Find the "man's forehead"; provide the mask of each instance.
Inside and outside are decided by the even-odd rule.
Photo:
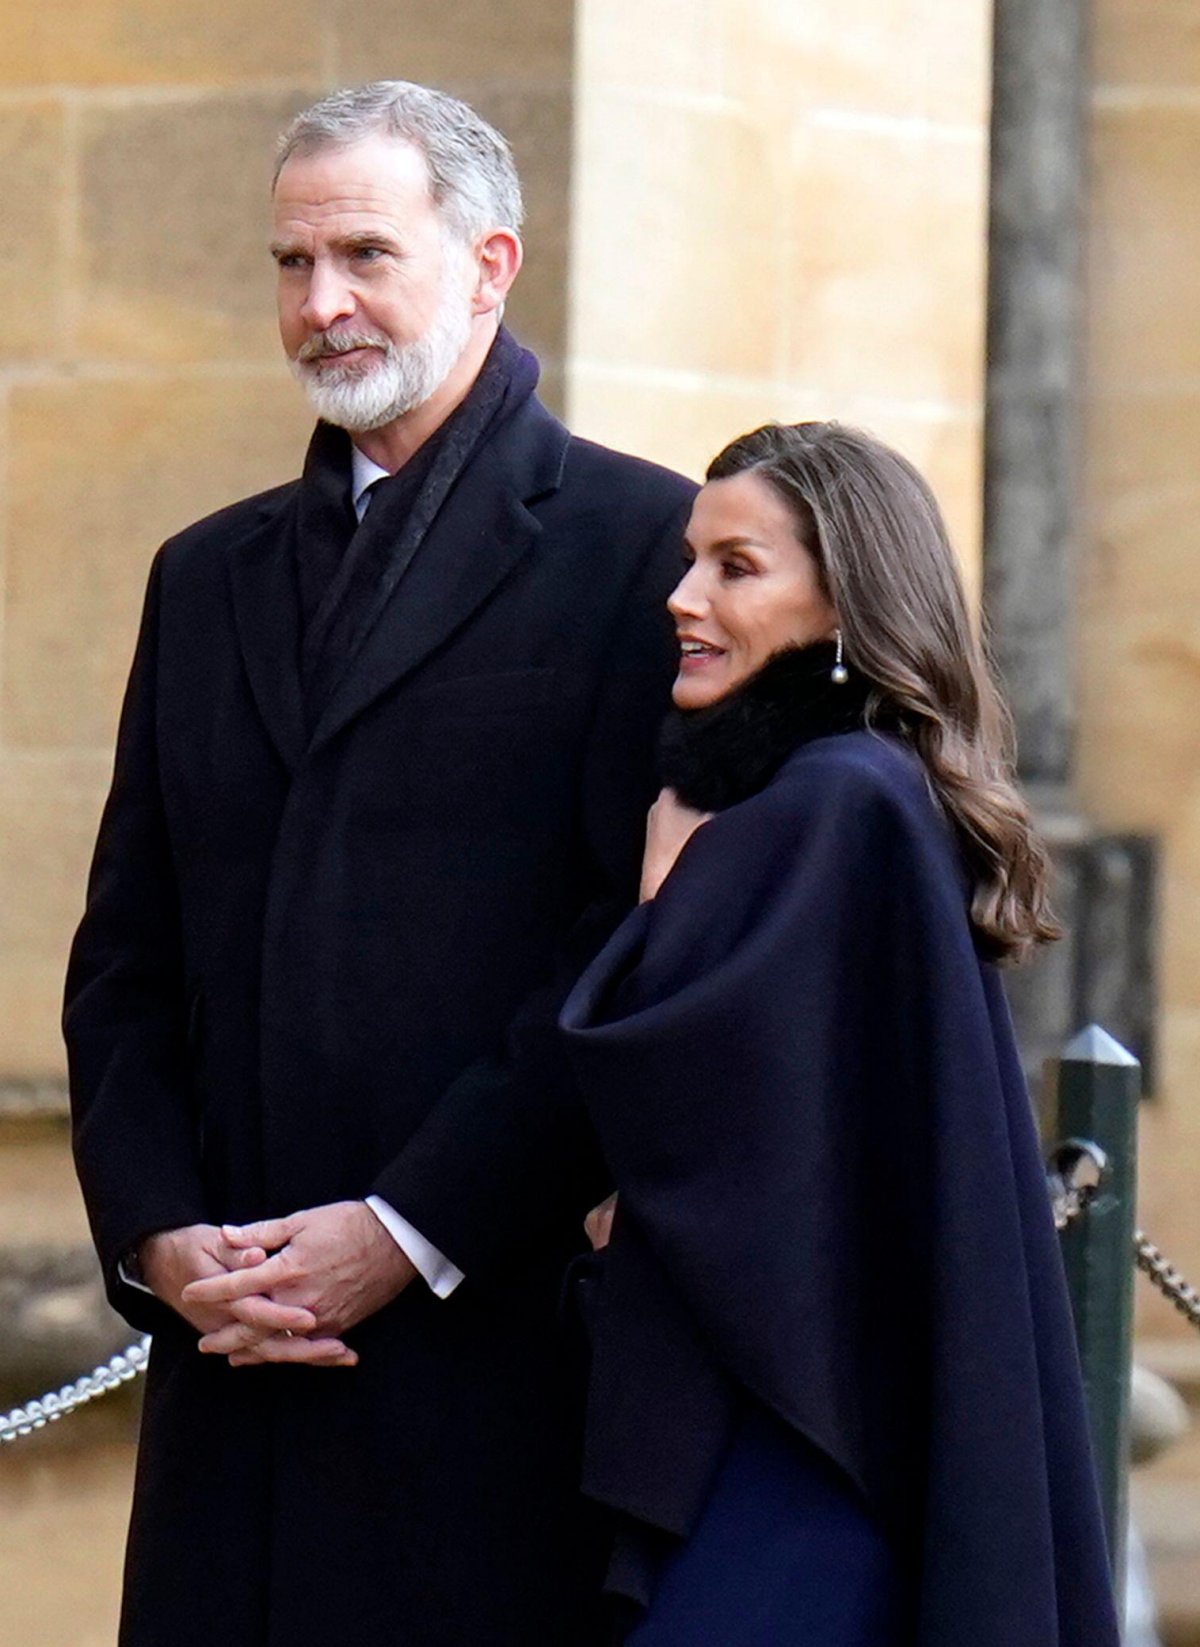
[[[347,214],[393,218],[432,205],[428,167],[423,153],[411,143],[384,136],[373,136],[348,146],[326,147],[311,153],[294,155],[284,164],[274,189],[273,204],[277,224],[293,216],[305,221],[314,215]]]

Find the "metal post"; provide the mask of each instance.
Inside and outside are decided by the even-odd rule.
[[[1062,1247],[1082,1363],[1090,1423],[1116,1595],[1123,1603],[1128,1505],[1129,1428],[1136,1194],[1137,1109],[1141,1072],[1139,1061],[1098,1025],[1091,1025],[1071,1040],[1061,1055],[1051,1113],[1045,1118],[1051,1144],[1073,1139],[1096,1144],[1108,1160],[1103,1178],[1084,1215],[1072,1221],[1062,1234]]]

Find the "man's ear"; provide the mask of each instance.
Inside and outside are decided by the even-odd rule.
[[[478,315],[490,313],[502,307],[523,262],[523,247],[519,236],[511,229],[497,228],[480,239],[475,248],[477,278],[474,296],[474,313]]]

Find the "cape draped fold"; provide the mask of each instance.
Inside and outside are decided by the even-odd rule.
[[[700,1514],[740,1399],[755,1398],[818,1445],[855,1485],[897,1545],[912,1584],[912,1640],[933,1647],[1116,1647],[1116,1631],[1069,1310],[1036,1137],[999,978],[975,953],[957,847],[915,756],[896,739],[861,730],[815,736],[815,726],[763,789],[697,829],[655,899],[632,914],[578,984],[562,1012],[570,1053],[621,1197],[596,1304],[586,1489],[656,1536],[686,1537]]]

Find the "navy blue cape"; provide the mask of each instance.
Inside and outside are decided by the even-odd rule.
[[[910,1639],[930,1647],[1116,1647],[1118,1638],[1067,1297],[1033,1121],[998,973],[976,954],[957,846],[915,756],[897,740],[863,730],[815,739],[793,752],[767,787],[697,830],[658,894],[625,922],[573,991],[560,1021],[621,1199],[596,1311],[585,1489],[593,1496],[663,1534],[686,1538],[703,1505],[740,1399],[754,1397],[815,1443],[841,1468],[894,1539],[911,1582]]]

